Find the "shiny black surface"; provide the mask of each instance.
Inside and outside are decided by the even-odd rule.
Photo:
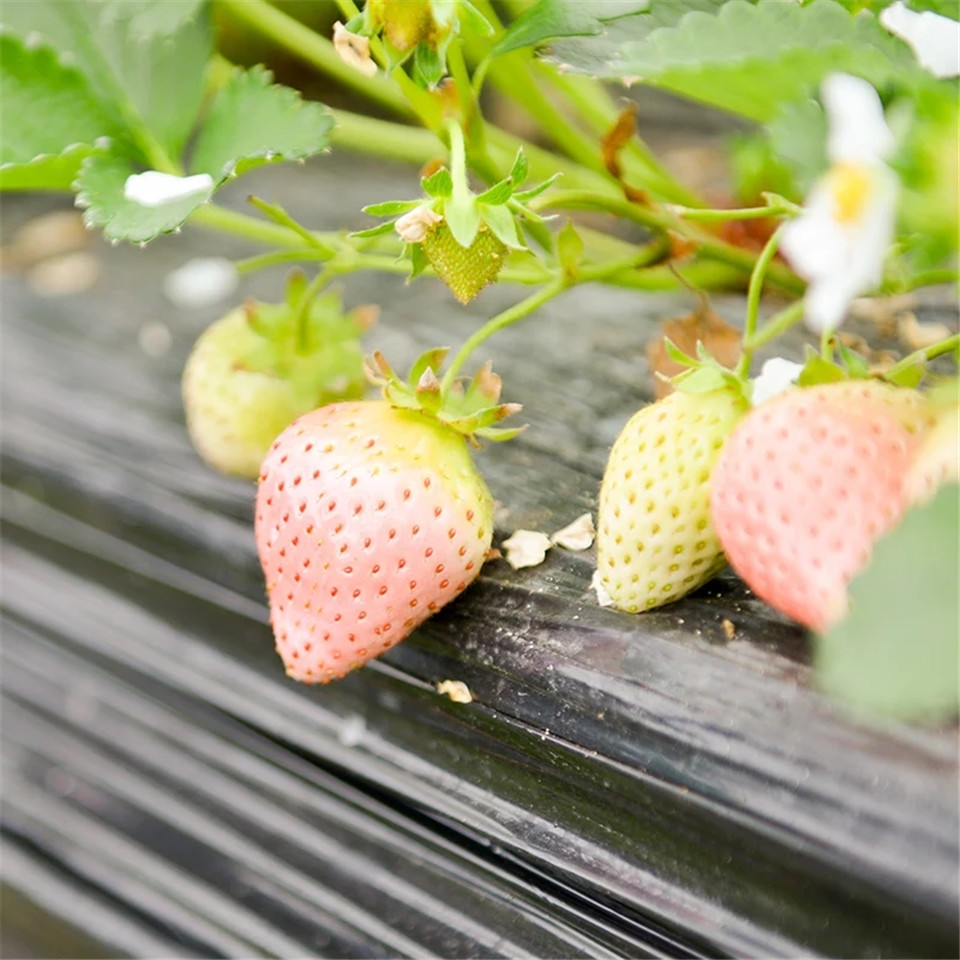
[[[177,314],[159,292],[165,272],[223,242],[190,230],[141,250],[94,245],[106,272],[94,291],[65,300],[39,300],[16,274],[3,277],[4,552],[3,719],[4,922],[12,942],[46,956],[714,956],[718,955],[955,956],[957,947],[957,731],[858,725],[809,687],[807,640],[727,576],[681,602],[638,618],[599,608],[589,587],[593,555],[552,551],[544,566],[518,572],[492,561],[468,593],[380,661],[329,688],[304,688],[285,680],[270,637],[250,522],[253,485],[217,477],[195,458],[182,425],[177,378],[191,341],[217,311]],[[518,441],[482,451],[480,463],[499,502],[498,532],[523,526],[552,531],[593,507],[606,450],[622,423],[648,396],[643,347],[659,319],[689,309],[684,298],[582,288],[490,342],[489,354],[531,427]],[[426,346],[458,342],[523,291],[497,287],[465,310],[430,282],[363,276],[346,284],[348,303],[379,300],[386,315],[371,342],[401,368]],[[308,171],[268,170],[256,191],[285,203],[316,227],[359,226],[371,190],[326,159]],[[156,358],[139,347],[142,326],[159,321],[170,327],[171,350]],[[385,197],[413,190],[407,172],[363,166]],[[447,678],[466,681],[475,702],[455,705],[433,688]],[[6,200],[7,230],[37,211],[37,200]],[[280,272],[248,281],[247,294],[277,295]],[[731,296],[719,308],[735,320],[743,302]]]

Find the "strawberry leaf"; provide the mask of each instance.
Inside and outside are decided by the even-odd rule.
[[[512,178],[507,178],[497,183],[481,194],[476,197],[477,201],[489,205],[501,205],[507,202],[513,196],[513,183]]]
[[[798,386],[807,387],[819,384],[842,381],[847,379],[847,375],[839,365],[825,359],[810,348],[808,348],[808,355],[803,369],[797,379]]]
[[[529,170],[529,162],[522,148],[519,148],[512,168],[509,177],[515,187],[519,186],[526,180]]]
[[[455,241],[463,248],[469,248],[476,237],[480,224],[480,214],[473,197],[463,200],[452,198],[444,204],[444,218]]]
[[[421,275],[424,271],[430,267],[430,263],[423,249],[421,244],[408,244],[405,250],[409,251],[411,271],[408,279],[412,280]]]
[[[352,232],[348,235],[353,238],[367,238],[379,236],[390,232],[394,230],[394,221],[389,221],[367,229]]]
[[[371,216],[385,216],[394,217],[402,214],[414,209],[421,204],[421,200],[412,200],[408,201],[387,201],[369,205],[362,208],[362,212]]]
[[[649,6],[649,0],[594,0],[590,3],[585,3],[580,0],[541,0],[514,21],[495,46],[492,52],[493,56],[500,56],[515,50],[563,37],[596,35],[602,33],[607,22],[628,14],[643,10]]]
[[[113,115],[100,104],[83,74],[62,64],[53,50],[43,46],[27,48],[17,37],[0,35],[0,95],[4,113],[3,136],[0,140],[0,185],[5,189],[68,189],[79,170],[83,159],[95,150],[95,144],[104,137],[120,135],[124,131]]]
[[[949,483],[927,504],[908,512],[899,526],[876,544],[870,564],[850,585],[851,610],[847,618],[817,640],[815,660],[816,675],[820,686],[852,707],[911,720],[934,721],[954,717],[960,704],[958,693],[958,583],[960,579],[957,544],[960,533],[958,487]]]
[[[191,163],[192,173],[207,172],[218,182],[231,175],[274,160],[302,159],[323,151],[327,146],[334,123],[328,111],[321,104],[304,102],[296,91],[272,83],[272,74],[259,67],[234,72],[227,84],[217,93],[200,130]]]
[[[4,30],[24,38],[37,36],[85,76],[93,95],[115,120],[110,126],[126,125],[130,141],[142,143],[145,131],[172,159],[178,159],[199,111],[204,94],[203,74],[213,48],[209,4],[186,0],[185,4],[156,0],[134,3],[115,0],[85,0],[81,2],[4,2],[0,16]],[[41,120],[55,107],[48,101],[38,105],[37,120]]]
[[[521,240],[513,214],[509,209],[503,206],[490,207],[485,206],[481,213],[483,221],[503,244],[512,249],[526,249],[525,244]]]
[[[160,234],[175,231],[207,197],[202,193],[166,203],[157,207],[146,207],[125,198],[124,191],[126,179],[137,171],[131,161],[103,154],[94,154],[85,159],[75,185],[78,204],[85,207],[84,220],[88,225],[102,228],[105,236],[115,241],[147,242]]]
[[[453,189],[453,184],[450,172],[446,167],[442,167],[430,176],[421,179],[421,185],[425,193],[430,197],[448,198],[452,195]]]
[[[925,81],[909,47],[886,32],[869,11],[854,15],[832,0],[815,0],[804,5],[776,0],[731,0],[707,11],[695,10],[681,17],[674,25],[653,30],[641,39],[625,39],[607,51],[599,63],[588,55],[577,61],[578,41],[567,41],[558,55],[571,69],[584,68],[594,75],[607,78],[642,77],[644,82],[759,121],[771,120],[780,104],[811,94],[828,73],[841,71],[863,77],[875,86],[884,87],[894,83],[911,85]]]

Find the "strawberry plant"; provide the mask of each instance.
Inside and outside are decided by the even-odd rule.
[[[820,681],[831,693],[861,705],[927,718],[958,708],[923,672],[876,670],[884,696],[867,692],[835,645],[864,649],[860,631],[885,628],[863,609],[883,607],[888,579],[920,567],[917,543],[957,536],[942,492],[957,480],[957,399],[935,358],[958,355],[955,330],[879,366],[838,332],[855,300],[958,283],[957,5],[926,0],[632,0],[611,4],[555,0],[371,0],[319,3],[320,31],[296,19],[297,6],[258,0],[33,0],[0,9],[4,134],[0,143],[0,190],[71,190],[88,226],[114,242],[146,243],[190,224],[257,242],[262,251],[235,264],[240,274],[297,264],[283,304],[238,303],[200,337],[182,378],[186,425],[199,454],[221,471],[260,479],[256,528],[277,642],[291,677],[316,682],[337,677],[391,646],[469,585],[492,547],[492,502],[466,448],[519,433],[496,424],[515,407],[499,403],[500,380],[484,365],[469,383],[460,375],[487,339],[580,284],[697,294],[705,318],[713,289],[747,291],[741,326],[650,350],[664,398],[634,414],[613,446],[598,499],[597,583],[604,600],[630,614],[673,602],[706,582],[728,561],[771,604],[816,630]],[[343,303],[326,289],[336,278],[365,270],[404,275],[485,312],[484,289],[500,282],[531,288],[479,326],[451,356],[433,349],[402,379],[375,353],[368,370],[384,397],[367,400],[362,360],[370,310]],[[339,230],[318,231],[272,201],[253,198],[248,213],[224,205],[220,190],[260,165],[319,157],[331,149],[394,158],[412,166],[406,198],[370,203]],[[647,145],[633,107],[622,108],[622,88],[637,83],[741,118],[743,131],[730,146],[732,181],[721,205],[712,205]],[[218,30],[246,31],[269,41],[349,94],[351,108],[324,106],[277,82],[266,66],[233,64]],[[956,656],[956,628],[939,596],[927,602],[923,633],[942,665]],[[769,358],[755,377],[754,356],[801,322],[813,335],[806,357]],[[940,579],[916,580],[914,598],[944,590]],[[780,297],[777,311],[760,310],[767,292]]]

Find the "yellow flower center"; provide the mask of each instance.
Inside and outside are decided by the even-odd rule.
[[[834,218],[840,223],[851,223],[860,219],[871,192],[872,178],[869,170],[865,165],[841,162],[834,165],[831,171],[831,185],[834,202]]]

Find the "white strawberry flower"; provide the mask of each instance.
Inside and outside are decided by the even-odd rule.
[[[183,177],[159,171],[152,170],[128,176],[124,185],[124,198],[145,207],[154,208],[189,197],[202,195],[209,196],[214,189],[214,182],[211,176],[206,173]]]
[[[751,399],[754,406],[758,406],[796,385],[797,380],[803,369],[802,364],[777,357],[766,360],[762,366],[760,374],[754,379]]]
[[[894,138],[884,118],[882,105],[874,88],[864,80],[845,74],[832,74],[823,83],[822,96],[828,122],[827,153],[831,166],[810,191],[800,216],[785,227],[780,248],[796,272],[809,282],[805,302],[806,325],[818,332],[830,331],[840,323],[851,300],[875,287],[882,278],[884,260],[893,240],[899,180],[884,161],[893,150]]]
[[[907,43],[913,50],[921,66],[937,78],[948,78],[960,75],[960,22],[930,11],[911,11],[902,0],[897,1],[880,13],[880,22],[887,30]]]

